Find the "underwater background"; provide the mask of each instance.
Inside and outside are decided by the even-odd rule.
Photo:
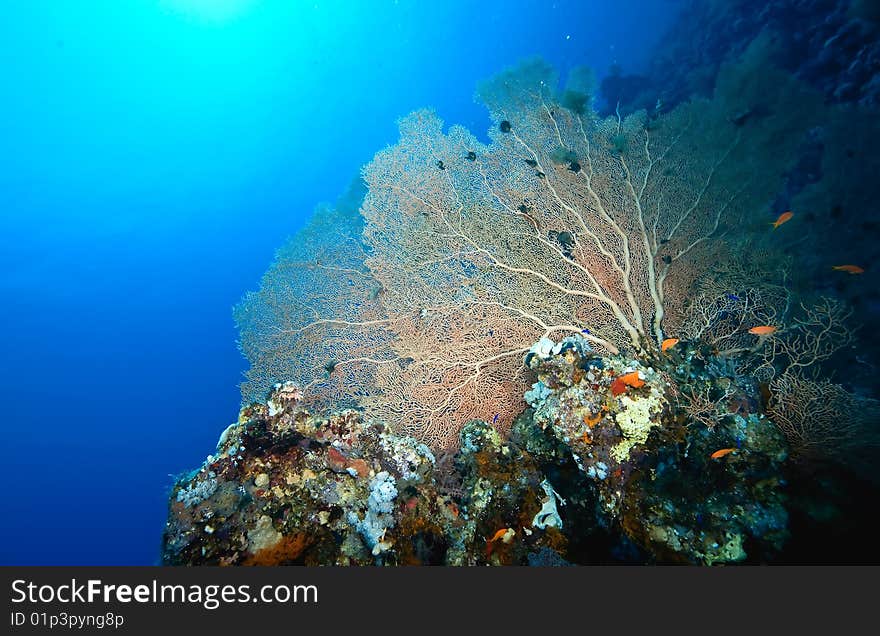
[[[583,63],[595,69],[598,82],[597,108],[604,113],[651,108],[660,96],[670,105],[710,91],[722,60],[743,52],[763,27],[772,28],[786,54],[782,67],[823,93],[827,102],[880,108],[877,8],[870,2],[804,1],[707,3],[666,0],[602,2],[287,2],[279,0],[127,0],[113,3],[36,1],[7,9],[0,31],[0,133],[5,149],[0,162],[0,283],[3,295],[2,385],[7,494],[0,540],[0,562],[7,564],[157,564],[170,491],[182,469],[200,464],[241,405],[239,387],[247,364],[237,349],[232,307],[256,285],[283,241],[305,225],[318,202],[337,200],[375,153],[398,139],[396,120],[417,108],[430,107],[448,124],[464,125],[485,143],[490,115],[472,96],[478,83],[527,57],[541,56],[563,76]],[[862,396],[877,397],[875,328],[880,306],[876,274],[877,234],[876,185],[869,184],[844,204],[833,203],[778,248],[821,272],[804,283],[852,305],[859,338],[836,363],[835,379]],[[877,488],[864,476],[842,483],[838,509],[826,513],[840,536],[828,535],[823,555],[795,531],[788,560],[858,560],[863,514],[877,502]],[[816,181],[822,143],[804,146],[802,163],[767,214],[770,223],[804,185]],[[826,256],[843,251],[866,270],[857,276],[828,271]],[[864,170],[878,162],[872,148],[858,147]]]

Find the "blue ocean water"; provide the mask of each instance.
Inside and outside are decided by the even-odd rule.
[[[418,107],[432,106],[446,122],[463,124],[482,137],[489,124],[485,110],[472,99],[475,83],[528,56],[541,55],[563,73],[586,61],[602,76],[615,64],[629,73],[647,68],[649,52],[680,7],[672,0],[454,1],[133,0],[61,2],[34,0],[5,7],[0,27],[0,255],[2,428],[6,482],[0,538],[1,564],[155,564],[174,472],[198,465],[239,409],[238,385],[245,362],[237,350],[231,308],[246,290],[254,288],[279,245],[302,225],[318,202],[334,200],[375,152],[396,139],[395,119]]]

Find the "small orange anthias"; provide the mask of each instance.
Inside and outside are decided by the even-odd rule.
[[[638,371],[632,371],[616,378],[611,385],[611,390],[613,395],[620,395],[626,391],[627,387],[638,388],[642,387],[645,383],[639,376]]]
[[[749,333],[760,336],[766,336],[771,334],[777,331],[777,327],[773,326],[765,325],[752,327],[748,331]]]
[[[779,215],[779,216],[775,221],[771,223],[775,229],[793,218],[794,214],[792,211],[786,211]]]
[[[846,265],[837,265],[832,267],[833,270],[842,271],[846,272],[852,275],[861,274],[866,270],[856,265],[848,264]]]
[[[733,452],[737,449],[733,448],[723,448],[725,449],[720,449],[714,452],[710,455],[711,459],[718,459],[723,457]]]
[[[661,346],[661,352],[665,352],[672,347],[678,344],[680,340],[676,338],[667,338],[662,341]]]
[[[515,530],[512,528],[505,528],[500,529],[494,534],[492,538],[487,540],[486,545],[486,556],[489,557],[492,553],[496,542],[500,540],[504,543],[508,543],[515,535]]]

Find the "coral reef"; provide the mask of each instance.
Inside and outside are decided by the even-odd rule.
[[[400,140],[375,155],[349,197],[320,211],[279,253],[260,285],[235,310],[250,368],[242,389],[247,405],[203,467],[180,480],[172,493],[163,553],[167,563],[273,564],[277,563],[507,565],[624,562],[715,564],[773,561],[788,540],[791,514],[800,525],[824,508],[798,488],[792,505],[789,478],[805,458],[841,466],[870,466],[878,445],[878,402],[868,397],[879,376],[857,353],[847,306],[822,296],[830,276],[837,292],[871,267],[828,263],[828,250],[859,247],[852,233],[876,229],[870,217],[834,233],[797,230],[873,205],[871,148],[877,145],[874,122],[877,18],[863,3],[787,0],[765,4],[745,0],[694,7],[683,49],[672,50],[649,80],[615,73],[602,84],[612,108],[597,110],[595,77],[578,68],[558,95],[555,71],[540,60],[527,60],[478,86],[494,124],[488,146],[458,125],[447,129],[431,110],[418,110],[399,120]],[[779,29],[817,16],[816,7],[828,9],[826,21],[797,35]],[[876,305],[877,292],[853,292],[852,304]],[[849,372],[839,384],[826,379],[836,364]],[[699,56],[699,64],[672,64],[690,54]],[[855,58],[845,70],[838,62],[842,52]]]
[[[781,469],[787,454],[784,437],[770,421],[748,409],[748,394],[738,387],[731,390],[731,379],[713,370],[713,359],[702,360],[700,352],[684,345],[672,360],[657,360],[654,368],[620,356],[599,357],[582,338],[574,335],[553,346],[548,357],[537,348],[527,356],[529,367],[537,373],[538,385],[550,389],[532,400],[534,426],[550,432],[571,454],[578,467],[592,482],[601,512],[653,558],[670,562],[703,563],[734,562],[746,558],[745,545],[752,545],[761,555],[781,548],[787,535]],[[692,419],[681,391],[694,391],[699,384],[730,397],[712,427]]]
[[[456,540],[457,553],[451,564],[483,564],[498,565],[525,564],[532,552],[545,550],[564,553],[565,539],[561,532],[561,521],[555,511],[556,497],[538,466],[525,450],[502,441],[497,432],[486,422],[475,420],[465,425],[461,433],[461,447],[456,459],[456,467],[462,478],[461,515],[465,522]]]
[[[523,358],[537,379],[526,398],[532,406],[516,420],[510,439],[504,440],[488,422],[473,419],[462,428],[454,465],[457,494],[443,494],[434,457],[427,447],[352,409],[321,417],[304,409],[300,387],[292,382],[275,385],[265,404],[251,403],[222,435],[216,451],[200,469],[179,480],[172,491],[162,557],[166,564],[277,565],[283,564],[338,565],[506,565],[538,563],[571,564],[619,560],[626,551],[651,562],[716,564],[771,557],[785,542],[787,517],[781,467],[786,455],[785,439],[776,427],[751,408],[750,387],[718,388],[731,381],[697,350],[686,346],[672,358],[649,366],[621,355],[600,356],[580,334],[555,342],[542,338]],[[711,428],[691,418],[681,393],[698,384],[731,397]]]
[[[527,454],[502,443],[496,431],[484,422],[474,421],[462,431],[462,450],[456,458],[464,493],[457,501],[439,492],[434,479],[434,458],[428,448],[411,438],[395,435],[382,423],[365,421],[357,411],[347,410],[325,417],[312,415],[301,405],[301,390],[292,382],[275,385],[264,404],[254,403],[242,409],[238,422],[223,431],[215,454],[208,457],[201,468],[180,479],[173,489],[163,543],[164,564],[263,565],[423,565],[524,564],[535,549],[561,550],[565,541],[550,514],[555,496]]]
[[[253,404],[242,409],[238,421],[223,431],[215,454],[207,458],[202,468],[180,480],[173,491],[163,550],[163,561],[168,564],[268,565],[299,564],[443,563],[449,527],[460,523],[451,504],[438,495],[431,479],[434,459],[429,449],[410,438],[395,437],[380,424],[364,422],[360,413],[350,409],[325,417],[313,416],[301,406],[302,393],[298,386],[290,382],[274,386],[265,404]]]
[[[280,253],[258,292],[251,293],[237,310],[244,352],[252,363],[245,395],[271,378],[300,381],[307,400],[322,407],[357,403],[369,413],[438,450],[456,446],[461,428],[473,418],[488,421],[504,434],[524,407],[522,396],[530,383],[519,362],[535,341],[578,333],[603,353],[649,354],[687,318],[684,305],[695,282],[715,265],[720,238],[733,227],[750,222],[782,186],[782,175],[796,163],[802,137],[821,116],[821,95],[767,64],[761,47],[752,47],[738,61],[722,67],[711,99],[697,99],[660,114],[641,112],[602,118],[592,109],[584,72],[574,72],[565,94],[552,93],[559,80],[550,65],[530,59],[479,85],[478,94],[499,126],[490,131],[491,144],[485,145],[459,125],[444,132],[443,122],[430,110],[419,110],[399,120],[400,140],[377,154],[362,172],[367,191],[357,218],[323,212],[305,232]],[[325,218],[346,218],[320,233]],[[727,250],[732,261],[744,255],[732,247]]]

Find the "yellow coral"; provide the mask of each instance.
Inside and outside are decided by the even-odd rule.
[[[643,444],[647,439],[650,429],[659,424],[652,420],[652,416],[658,413],[661,409],[660,399],[654,395],[634,399],[626,395],[619,399],[623,408],[614,417],[622,432],[624,439],[611,449],[611,457],[619,462],[626,460],[632,447],[638,444]]]

